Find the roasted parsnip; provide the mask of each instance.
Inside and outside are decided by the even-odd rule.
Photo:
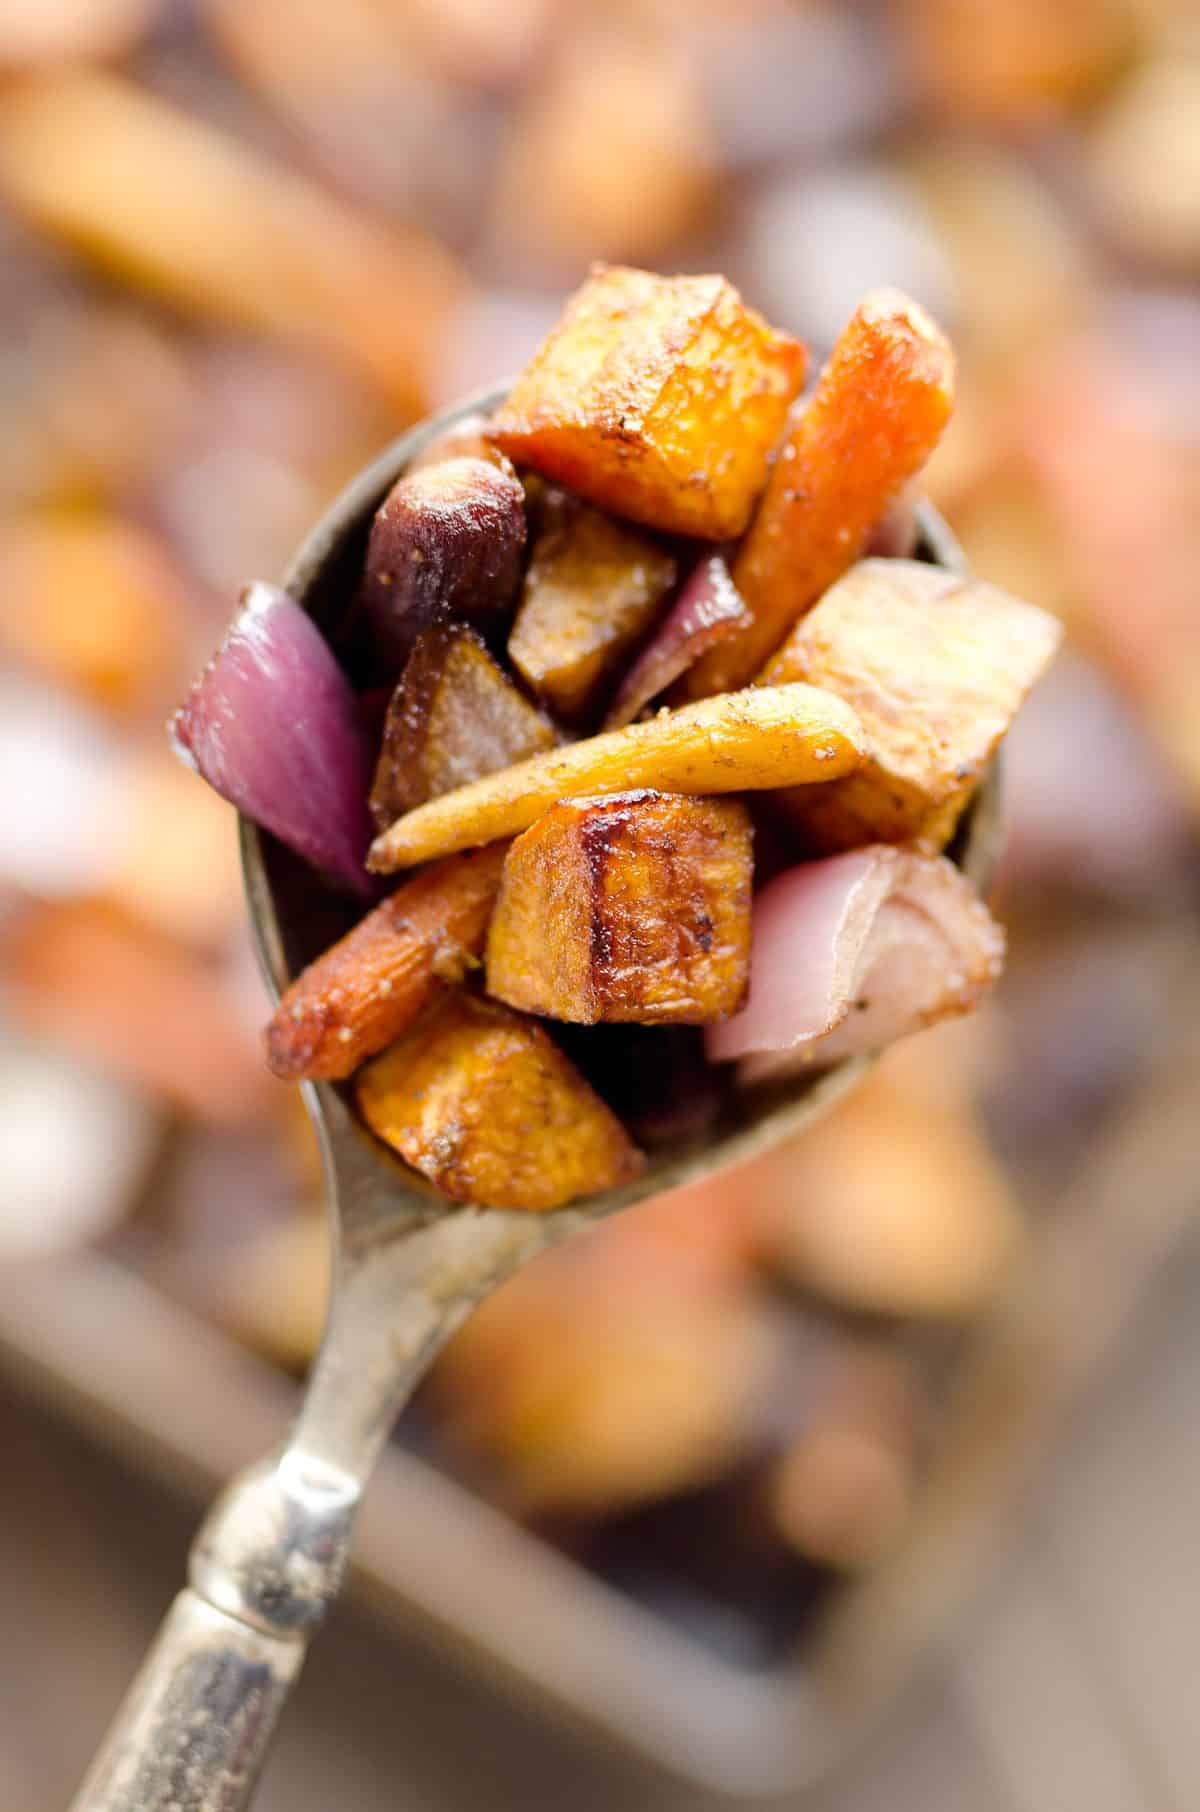
[[[416,808],[374,841],[369,865],[383,873],[525,830],[560,799],[648,787],[694,796],[804,785],[849,773],[860,764],[866,747],[856,715],[842,701],[812,687],[785,685],[725,695],[545,753]]]
[[[535,542],[507,649],[512,664],[556,716],[567,722],[577,722],[607,689],[654,620],[676,577],[676,559],[649,535],[557,491],[540,506],[543,525]]]

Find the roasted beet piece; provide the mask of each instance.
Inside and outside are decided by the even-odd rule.
[[[370,532],[360,597],[375,654],[390,672],[398,672],[422,630],[454,618],[467,621],[486,633],[513,603],[518,588],[525,535],[524,492],[513,474],[481,458],[456,458],[409,473],[395,484],[377,513]]]

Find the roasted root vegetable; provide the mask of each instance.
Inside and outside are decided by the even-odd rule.
[[[833,851],[872,841],[918,841],[937,849],[946,843],[969,797],[1027,693],[1049,664],[1061,639],[1060,624],[1046,613],[988,584],[919,562],[882,558],[861,562],[824,596],[763,671],[768,685],[803,680],[832,690],[855,708],[869,743],[869,756],[855,775],[834,785],[788,793],[785,806],[812,849]]]
[[[555,745],[554,727],[522,694],[499,667],[476,632],[461,624],[424,631],[417,639],[387,710],[380,753],[370,796],[371,811],[381,831],[416,805]]]
[[[505,856],[502,845],[450,858],[409,880],[299,976],[283,997],[265,1032],[268,1063],[275,1074],[287,1080],[344,1078],[398,1037],[448,982],[460,979],[481,951]]]
[[[579,1023],[701,1024],[724,1018],[739,1008],[749,977],[752,834],[748,813],[740,801],[692,798],[644,791],[562,802],[550,810],[510,846],[488,938],[486,959],[488,992],[528,1012]]]
[[[913,560],[920,516],[913,485],[952,408],[954,356],[925,312],[894,290],[870,294],[853,314],[808,405],[788,419],[804,374],[805,348],[761,321],[721,277],[675,277],[597,265],[497,412],[436,426],[375,514],[359,579],[331,648],[296,604],[265,587],[176,722],[177,739],[216,786],[307,859],[372,900],[370,875],[423,868],[293,983],[267,1030],[268,1062],[285,1079],[354,1079],[362,1118],[446,1197],[474,1204],[547,1210],[637,1175],[640,1143],[679,1147],[740,1116],[738,1091],[848,1059],[975,1006],[1000,974],[1004,936],[964,874],[939,854],[1059,634],[1053,620],[995,588]],[[840,1537],[836,1491],[823,1533],[795,1539],[832,1559]],[[786,1475],[804,1497],[805,1458]]]
[[[831,695],[806,686],[762,687],[715,698],[546,753],[418,807],[375,840],[369,865],[383,873],[525,830],[560,799],[649,787],[693,796],[797,786],[851,772],[861,761],[864,746],[855,713]]]
[[[653,622],[676,577],[676,559],[653,538],[557,491],[541,505],[542,527],[535,541],[507,651],[512,664],[557,717],[571,723],[583,718]]]
[[[417,228],[381,227],[334,198],[329,189],[258,153],[249,142],[159,98],[147,84],[79,63],[7,87],[0,116],[0,194],[40,231],[78,250],[102,270],[202,318],[317,346],[376,387],[403,413],[421,408],[431,358],[465,289],[460,271],[443,246]]]
[[[512,472],[480,458],[456,458],[406,474],[393,487],[375,515],[369,537],[360,598],[376,656],[392,673],[399,670],[420,631],[454,618],[486,630],[515,602],[525,538],[524,491]]]
[[[358,1104],[369,1127],[451,1200],[516,1209],[547,1210],[634,1178],[643,1162],[621,1125],[538,1024],[502,1006],[455,990],[361,1073],[356,1084]]]
[[[880,290],[863,299],[842,334],[813,395],[776,460],[763,500],[733,566],[733,580],[746,604],[752,621],[691,668],[682,685],[686,697],[698,698],[748,683],[795,623],[860,555],[871,531],[932,453],[950,416],[954,394],[954,357],[948,342],[923,310],[895,291]]]
[[[785,423],[788,406],[804,381],[805,353],[801,344],[767,327],[721,276],[663,277],[631,269],[596,267],[493,419],[492,438],[518,465],[531,467],[602,508],[660,530],[720,541],[742,533],[766,478],[768,457]]]

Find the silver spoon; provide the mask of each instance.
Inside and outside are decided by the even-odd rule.
[[[859,1058],[773,1093],[747,1094],[732,1127],[656,1159],[636,1182],[572,1208],[547,1214],[455,1207],[431,1196],[359,1126],[340,1091],[328,1085],[303,1085],[321,1145],[334,1241],[334,1283],[325,1334],[295,1426],[281,1450],[234,1479],[214,1505],[192,1546],[188,1586],[178,1595],[73,1804],[76,1812],[235,1812],[249,1804],[279,1713],[300,1670],[307,1644],[342,1582],[355,1510],[393,1422],[443,1343],[488,1292],[541,1251],[630,1203],[742,1162],[800,1131],[853,1085],[867,1064]],[[446,412],[404,435],[348,487],[308,538],[285,578],[286,590],[318,618],[331,617],[350,589],[372,513],[423,444],[463,416],[496,407],[504,392],[499,389]],[[262,966],[275,997],[320,943],[303,945],[313,889],[303,870],[244,820],[241,841],[246,898]],[[961,865],[982,885],[999,845],[998,780],[993,769],[976,798],[958,843]],[[961,554],[939,517],[925,507],[920,518],[924,554],[947,567],[962,568]]]

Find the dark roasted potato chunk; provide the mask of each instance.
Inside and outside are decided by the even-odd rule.
[[[749,976],[752,833],[747,811],[739,801],[643,791],[563,802],[549,811],[511,846],[487,943],[488,992],[528,1011],[584,1024],[600,1021],[696,1024],[720,1020],[736,1010],[744,998]]]
[[[631,269],[598,266],[569,303],[563,317],[518,380],[493,421],[492,438],[518,465],[531,467],[603,508],[657,529],[719,541],[741,534],[766,478],[768,456],[784,426],[788,407],[803,382],[806,354],[800,343],[771,329],[721,276],[665,277]]]
[[[445,984],[460,979],[481,950],[500,877],[505,845],[497,845],[437,863],[408,881],[305,970],[286,991],[265,1031],[269,1067],[283,1079],[339,1079],[349,1076],[363,1060],[384,1049],[418,1016]]]
[[[545,1211],[635,1177],[643,1162],[618,1121],[538,1024],[498,1004],[452,992],[400,1041],[364,1069],[357,1081],[358,1105],[372,1130],[451,1199],[481,1205]]]
[[[554,745],[554,728],[503,673],[476,632],[462,624],[426,630],[418,638],[388,708],[370,800],[371,809],[380,831],[418,804]]]
[[[580,720],[612,685],[623,662],[649,629],[676,577],[676,560],[651,537],[559,492],[543,506],[543,526],[535,543],[507,652],[512,663],[556,715],[569,722]]]
[[[399,671],[417,636],[425,629],[455,617],[486,631],[512,606],[518,588],[525,535],[524,493],[514,474],[480,458],[457,458],[408,473],[393,486],[374,519],[369,537],[360,598],[376,654],[392,671]]]
[[[762,674],[769,685],[803,679],[836,693],[852,705],[863,725],[869,752],[862,768],[848,778],[781,793],[788,813],[812,848],[831,852],[867,843],[918,841],[931,848],[944,847],[973,789],[1027,693],[1050,662],[1061,638],[1061,627],[1050,615],[986,583],[916,561],[873,558],[854,567],[798,625]]]

